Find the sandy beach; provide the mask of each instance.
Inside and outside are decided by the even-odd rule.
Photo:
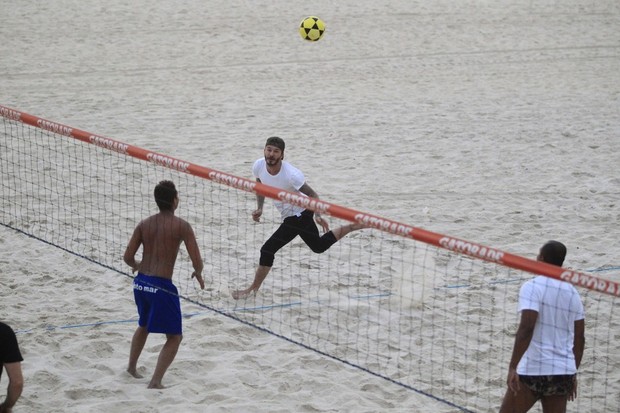
[[[389,1],[297,2],[276,1],[106,2],[57,0],[19,5],[0,0],[0,103],[28,113],[231,174],[251,179],[251,163],[261,156],[265,138],[276,134],[287,141],[286,159],[304,171],[308,181],[324,200],[444,234],[452,235],[531,258],[548,238],[561,240],[569,247],[566,266],[620,281],[617,227],[620,211],[620,4],[614,0]],[[279,258],[281,266],[255,300],[236,304],[228,292],[251,279],[261,241],[276,227],[274,211],[261,226],[251,226],[251,195],[241,199],[229,218],[223,210],[202,222],[200,201],[186,184],[179,213],[202,226],[222,221],[236,234],[252,233],[252,239],[224,241],[225,227],[202,233],[210,290],[198,294],[187,280],[187,255],[181,255],[177,283],[195,302],[183,300],[185,339],[165,379],[167,390],[146,390],[147,379],[137,380],[125,373],[130,342],[137,318],[128,274],[98,265],[4,226],[0,230],[0,318],[16,330],[24,358],[25,391],[14,412],[306,412],[454,412],[477,397],[454,383],[446,383],[446,393],[456,387],[452,406],[257,329],[226,315],[272,327],[288,317],[285,312],[241,311],[244,306],[254,307],[289,301],[322,302],[335,287],[367,294],[399,290],[398,282],[381,273],[362,289],[345,275],[381,266],[379,251],[397,255],[411,246],[371,230],[354,234],[326,257],[310,255],[307,249],[293,247]],[[490,287],[475,269],[460,273],[457,265],[448,279],[434,279],[420,313],[407,309],[421,330],[419,358],[424,358],[433,317],[446,320],[464,304],[491,342],[480,349],[481,364],[492,354],[500,355],[489,368],[491,388],[479,397],[488,403],[478,411],[496,411],[501,403],[511,335],[517,326],[516,302],[520,280]],[[569,404],[569,411],[619,411],[620,361],[612,344],[620,338],[618,300],[599,300],[595,293],[581,290],[586,304],[587,338],[592,344],[583,359],[585,404]],[[324,38],[314,44],[302,40],[296,30],[300,20],[307,15],[318,15],[328,24]],[[395,305],[391,297],[364,302],[317,305],[308,314],[329,318],[331,306],[370,314],[375,304]],[[146,376],[151,373],[164,338],[151,336],[140,363]],[[406,358],[410,363],[406,374],[422,373],[449,360]],[[286,270],[309,258],[307,274],[320,276],[287,281]],[[154,207],[147,197],[140,209],[127,212],[127,228]],[[121,267],[125,239],[116,242],[108,258]],[[598,386],[600,358],[610,361],[606,387]],[[476,287],[446,290],[445,285],[456,282]],[[232,256],[229,267],[209,256]],[[500,322],[491,317],[496,308],[506,312]],[[378,324],[390,317],[378,311]],[[500,273],[505,279],[527,275]],[[355,340],[340,330],[345,343]]]

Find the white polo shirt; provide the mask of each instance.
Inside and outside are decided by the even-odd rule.
[[[517,374],[538,376],[547,375],[571,375],[577,372],[573,350],[574,342],[574,322],[585,318],[584,308],[577,290],[569,283],[544,276],[538,276],[528,281],[520,289],[518,310],[532,310],[537,312],[538,316],[531,342],[519,363],[517,369]]]
[[[305,178],[302,172],[286,161],[282,161],[282,167],[277,175],[272,175],[267,171],[265,158],[261,158],[255,161],[252,170],[254,177],[260,179],[261,183],[304,196],[308,196],[298,190],[305,184]],[[305,208],[275,200],[274,205],[281,212],[282,219],[300,214]]]

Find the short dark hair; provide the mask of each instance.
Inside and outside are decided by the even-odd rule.
[[[558,266],[562,266],[567,252],[566,246],[560,242],[551,240],[546,243],[540,250],[541,261]]]
[[[273,146],[278,148],[283,151],[284,151],[285,147],[285,143],[284,143],[283,139],[279,138],[280,137],[272,136],[274,137],[269,137],[266,142],[265,146]]]
[[[157,205],[161,211],[172,211],[174,207],[174,201],[178,194],[175,185],[172,181],[164,180],[159,182],[156,186],[154,190],[154,195]]]

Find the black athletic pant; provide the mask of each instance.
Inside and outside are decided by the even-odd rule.
[[[337,240],[332,231],[330,231],[321,236],[314,221],[314,212],[310,210],[304,210],[299,217],[297,216],[287,217],[279,227],[261,248],[259,264],[262,266],[272,267],[274,261],[275,253],[299,235],[314,253],[322,253],[331,247]]]

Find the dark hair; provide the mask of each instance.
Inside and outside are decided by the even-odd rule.
[[[164,180],[159,182],[156,186],[154,190],[154,195],[157,205],[161,211],[172,211],[174,208],[174,201],[178,194],[178,193],[173,182],[168,180]]]
[[[283,151],[284,151],[285,147],[285,143],[284,143],[283,139],[274,136],[267,139],[265,146],[273,146],[278,148]]]
[[[565,245],[560,242],[551,240],[547,242],[540,250],[541,261],[558,266],[562,266],[567,252]]]

